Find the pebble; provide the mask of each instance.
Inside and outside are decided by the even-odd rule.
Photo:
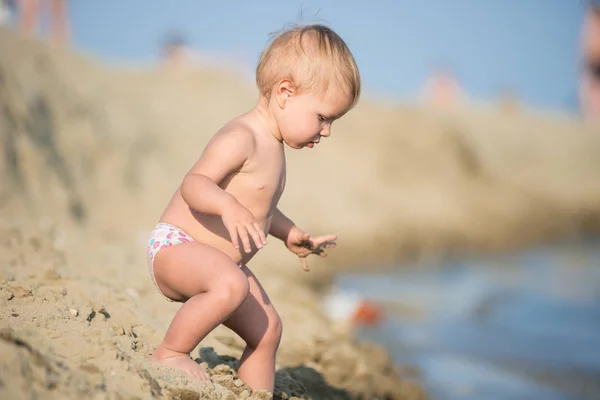
[[[241,379],[237,379],[234,381],[234,385],[237,387],[240,387],[244,385],[244,383]]]

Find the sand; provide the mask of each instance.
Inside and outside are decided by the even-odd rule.
[[[155,290],[146,270],[144,242],[170,196],[211,135],[230,118],[250,108],[256,100],[255,88],[225,69],[176,72],[137,66],[107,66],[85,55],[0,31],[0,318],[0,398],[174,398],[189,399],[266,398],[264,393],[253,393],[235,375],[234,368],[244,344],[226,328],[217,329],[192,353],[209,367],[213,383],[205,385],[147,361],[147,356],[161,339],[178,305],[164,301]],[[310,151],[288,152],[289,174],[281,208],[302,227],[316,234],[338,233],[339,245],[326,260],[312,260],[310,274],[302,271],[297,260],[273,239],[249,266],[262,282],[283,319],[284,335],[277,362],[276,398],[348,399],[425,399],[411,368],[394,366],[381,347],[356,341],[323,313],[321,291],[335,273],[420,257],[442,257],[461,252],[477,252],[518,247],[559,236],[588,234],[600,228],[600,135],[573,117],[512,110],[508,115],[489,106],[449,113],[375,101],[366,96],[358,107],[334,125],[333,136]]]
[[[206,363],[212,376],[212,384],[194,381],[175,371],[147,361],[148,354],[158,342],[177,306],[162,300],[148,283],[139,259],[134,253],[136,246],[116,243],[92,245],[89,236],[71,237],[47,219],[41,226],[3,224],[1,231],[0,263],[3,267],[0,288],[0,398],[119,398],[204,398],[208,399],[269,398],[264,394],[255,394],[235,375],[235,367],[243,349],[243,342],[226,328],[218,328],[192,353]],[[335,333],[330,324],[319,312],[319,304],[314,293],[278,278],[267,281],[285,322],[290,320],[278,362],[276,398],[352,398],[350,394],[386,395],[390,398],[424,398],[417,386],[402,381],[391,367],[388,357],[378,348],[353,342],[346,333]]]

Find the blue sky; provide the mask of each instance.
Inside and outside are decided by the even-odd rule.
[[[278,0],[215,0],[211,1],[189,0],[104,0],[100,1],[71,1],[70,8],[75,46],[106,61],[131,62],[153,62],[158,57],[160,42],[164,34],[175,30],[184,33],[195,48],[230,53],[254,65],[270,33],[299,20],[300,9],[305,21],[318,20],[325,21],[345,39],[356,57],[363,77],[365,90],[374,95],[405,99],[413,98],[429,72],[439,63],[450,65],[472,98],[486,100],[493,96],[503,87],[510,86],[530,105],[554,110],[576,107],[577,49],[578,31],[583,15],[582,0],[379,0]]]

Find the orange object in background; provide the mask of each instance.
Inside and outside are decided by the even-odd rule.
[[[384,308],[374,300],[368,299],[356,292],[337,288],[324,296],[323,312],[331,319],[351,328],[370,326],[376,326],[384,322],[385,318]]]
[[[365,299],[361,299],[354,311],[350,319],[354,326],[374,326],[378,325],[384,321],[384,315],[383,308],[375,302]]]

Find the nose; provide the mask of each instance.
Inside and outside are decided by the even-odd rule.
[[[320,134],[323,137],[329,137],[331,133],[331,125],[327,124],[322,130]]]

